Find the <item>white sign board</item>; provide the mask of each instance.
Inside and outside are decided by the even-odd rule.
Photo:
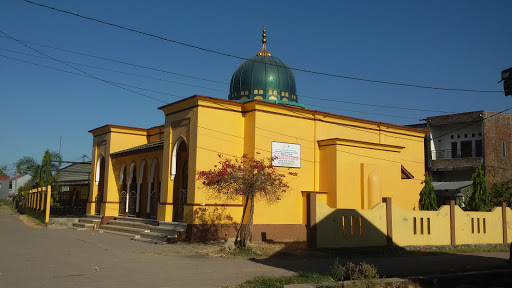
[[[301,157],[300,144],[285,143],[277,142],[272,142],[272,157],[274,158],[273,163],[272,161],[273,166],[282,167],[301,168]]]

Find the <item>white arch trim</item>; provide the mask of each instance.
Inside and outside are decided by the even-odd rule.
[[[126,164],[124,162],[123,164],[120,171],[120,183],[118,183],[122,185],[125,179],[124,180],[124,176],[126,168]]]
[[[158,164],[158,160],[155,158],[152,163],[151,168],[150,181],[148,182],[152,182],[154,181],[156,165]]]
[[[175,145],[174,145],[172,158],[171,175],[171,180],[174,180],[176,174],[177,158],[177,154],[179,146],[184,140],[183,137],[180,137],[177,141]]]
[[[142,183],[143,179],[145,166],[146,162],[146,160],[144,159],[140,166],[139,171],[139,178],[137,182],[138,184]]]
[[[133,174],[135,167],[135,162],[132,162],[131,166],[130,167],[129,181],[128,184],[131,184],[136,182],[136,179],[133,179]]]
[[[95,177],[95,184],[96,186],[100,183],[99,182],[101,176],[100,174],[101,168],[100,164],[104,161],[104,157],[103,154],[100,154],[97,161]]]

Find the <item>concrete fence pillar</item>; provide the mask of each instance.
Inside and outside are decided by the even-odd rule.
[[[308,248],[316,248],[317,246],[316,220],[316,193],[309,193],[306,195],[307,205],[307,244]]]
[[[392,198],[390,197],[382,197],[382,202],[386,204],[386,222],[387,232],[386,230],[387,236],[387,246],[392,248],[393,244],[392,221]]]
[[[445,204],[450,206],[450,233],[451,245],[456,245],[455,230],[455,200],[447,200]]]

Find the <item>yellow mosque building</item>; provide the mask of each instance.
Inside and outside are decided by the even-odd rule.
[[[228,100],[197,95],[160,107],[165,120],[163,125],[146,129],[109,124],[89,131],[93,136],[91,184],[86,214],[100,215],[105,223],[117,216],[123,216],[146,219],[155,219],[157,223],[178,222],[187,224],[187,233],[193,233],[201,225],[216,224],[225,228],[219,237],[234,237],[231,221],[239,221],[243,210],[242,200],[226,203],[214,198],[196,179],[198,171],[208,170],[218,163],[218,154],[239,157],[244,154],[257,158],[277,157],[275,165],[284,171],[298,172],[298,177],[288,177],[289,190],[277,204],[268,207],[263,201],[255,203],[253,240],[258,241],[263,237],[274,240],[306,241],[306,195],[316,192],[318,201],[324,201],[330,208],[369,209],[381,202],[382,197],[391,197],[394,204],[406,210],[418,210],[418,203],[424,172],[424,136],[427,131],[311,110],[299,103],[293,73],[284,63],[266,50],[266,36],[264,30],[262,50],[255,56],[242,63],[232,76]],[[208,218],[196,216],[222,214],[209,224]]]

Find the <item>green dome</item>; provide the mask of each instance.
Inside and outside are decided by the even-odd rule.
[[[243,62],[233,74],[230,84],[230,90],[228,99],[241,101],[260,100],[296,106],[306,107],[298,102],[295,79],[293,73],[286,64],[266,51],[266,34],[264,29],[263,36],[263,48],[257,55]]]

